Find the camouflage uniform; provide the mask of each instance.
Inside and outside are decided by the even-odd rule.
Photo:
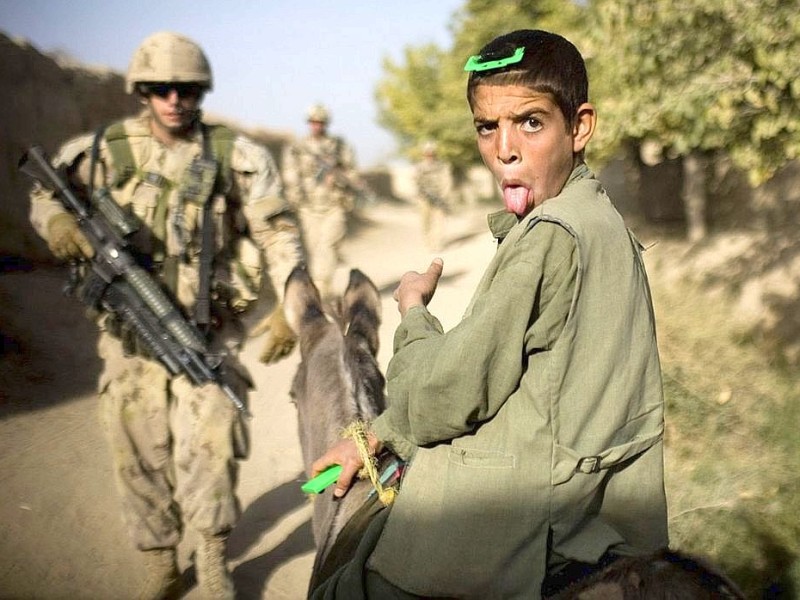
[[[430,251],[438,251],[442,249],[443,243],[443,234],[445,217],[450,203],[453,190],[453,180],[451,168],[449,164],[435,157],[431,154],[424,157],[415,167],[414,177],[417,188],[417,201],[420,207],[422,222],[422,228],[426,245]]]
[[[354,209],[356,190],[359,180],[352,148],[342,138],[326,135],[319,137],[309,136],[286,147],[282,159],[282,174],[288,201],[298,212],[311,275],[323,296],[329,295],[339,258],[339,248],[346,233],[348,214]]]
[[[135,255],[172,294],[180,309],[206,330],[209,352],[226,356],[225,383],[243,400],[251,382],[236,358],[245,334],[239,315],[259,296],[265,259],[278,303],[257,328],[269,332],[260,360],[270,362],[288,354],[297,340],[285,321],[281,301],[285,281],[293,267],[304,260],[297,222],[285,199],[274,159],[264,147],[222,126],[209,126],[200,121],[200,104],[214,83],[210,65],[201,47],[180,33],[157,32],[145,39],[134,53],[126,76],[126,91],[137,94],[145,108],[142,114],[66,143],[54,160],[56,168],[63,168],[75,193],[95,199],[94,190],[104,188],[138,225],[128,236]],[[202,534],[194,555],[197,580],[205,598],[234,600],[235,586],[227,565],[226,543],[240,513],[236,496],[237,460],[248,453],[245,423],[223,390],[214,383],[195,388],[184,374],[174,377],[148,353],[124,317],[108,314],[100,316],[99,356],[105,361],[99,384],[102,414],[112,449],[115,476],[121,492],[124,514],[147,569],[138,598],[159,599],[176,596],[184,590],[175,552],[185,523]],[[73,216],[67,213],[51,193],[38,186],[32,192],[31,221],[57,258],[82,259],[95,253]]]
[[[112,447],[115,472],[123,496],[124,512],[137,547],[142,550],[175,546],[181,536],[181,515],[195,530],[212,535],[231,530],[240,510],[235,496],[236,461],[247,454],[245,426],[230,400],[214,384],[195,389],[183,375],[172,379],[158,362],[130,352],[110,330],[113,321],[100,318],[99,354],[105,362],[99,383],[103,417]],[[302,258],[297,225],[284,199],[277,169],[267,150],[246,137],[232,134],[229,192],[213,196],[216,235],[215,290],[217,302],[211,349],[225,349],[234,359],[243,339],[243,329],[235,316],[257,297],[260,274],[260,249],[268,256],[270,277],[280,300],[288,273]],[[200,123],[186,140],[167,147],[151,135],[148,114],[122,121],[121,127],[135,161],[135,172],[119,188],[114,184],[120,174],[105,136],[100,142],[94,185],[108,186],[117,203],[138,217],[142,225],[134,240],[136,248],[155,259],[155,271],[189,315],[197,296],[202,204],[185,200],[186,172],[193,160],[202,154],[203,142]],[[93,133],[68,142],[54,159],[55,166],[66,165],[75,189],[84,190],[90,178],[89,159]],[[32,194],[31,221],[38,232],[47,239],[49,221],[64,210],[49,192],[38,186]],[[248,375],[239,365],[228,383],[243,396],[248,386]]]

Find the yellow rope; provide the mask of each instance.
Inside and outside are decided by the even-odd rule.
[[[367,436],[368,425],[364,421],[358,420],[349,425],[343,432],[343,437],[352,439],[355,443],[360,457],[365,465],[357,475],[363,479],[368,477],[376,491],[379,499],[385,506],[389,506],[393,502],[396,492],[394,488],[384,488],[380,481],[377,469],[377,460],[370,452]]]

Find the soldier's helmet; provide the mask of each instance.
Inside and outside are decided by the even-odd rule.
[[[206,56],[198,44],[183,35],[171,32],[159,32],[151,35],[144,40],[133,54],[126,77],[126,91],[131,94],[139,83],[159,83],[174,82],[199,84],[206,90],[211,90],[213,83],[211,68]]]
[[[307,114],[307,120],[311,122],[318,122],[325,123],[329,122],[330,118],[330,114],[328,110],[324,105],[320,104],[315,104],[308,109]]]

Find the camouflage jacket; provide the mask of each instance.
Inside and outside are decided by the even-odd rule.
[[[309,136],[286,147],[282,159],[282,174],[286,189],[286,196],[292,207],[322,209],[333,207],[344,207],[347,211],[352,209],[360,181],[356,169],[354,151],[342,138],[334,136],[326,136],[319,138]]]
[[[230,301],[241,305],[253,300],[258,295],[265,251],[276,293],[282,294],[283,284],[291,269],[301,260],[302,250],[294,217],[285,199],[278,170],[267,149],[246,137],[219,126],[198,125],[192,137],[168,147],[152,136],[148,114],[144,113],[109,126],[99,142],[93,185],[107,187],[118,204],[138,218],[141,226],[132,239],[137,251],[159,265],[174,265],[174,269],[164,269],[162,276],[185,308],[191,307],[195,301],[201,241],[203,205],[211,190],[215,225],[215,287],[223,296],[230,295]],[[91,153],[96,134],[90,133],[74,138],[63,145],[53,160],[54,166],[66,168],[71,184],[79,194],[87,191],[91,177]],[[38,233],[46,239],[49,219],[65,210],[52,193],[37,185],[31,195],[31,222]],[[192,165],[203,153],[203,127],[206,133],[229,147],[224,156],[216,156],[220,168],[212,181],[200,181],[190,174]],[[273,249],[277,238],[282,238],[280,251]],[[119,151],[120,139],[128,150]]]
[[[436,158],[435,160],[421,160],[415,167],[414,177],[417,189],[418,201],[437,207],[446,208],[452,204],[453,184],[452,171],[449,164]]]

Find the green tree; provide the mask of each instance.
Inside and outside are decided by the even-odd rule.
[[[587,29],[586,54],[601,124],[591,146],[594,158],[602,160],[617,154],[628,144],[657,146],[664,156],[684,159],[684,197],[690,236],[697,239],[705,234],[705,190],[708,159],[723,154],[747,174],[753,186],[764,182],[782,166],[800,155],[800,2],[796,0],[678,0],[643,2],[636,0],[593,0],[590,5],[592,27]]]

